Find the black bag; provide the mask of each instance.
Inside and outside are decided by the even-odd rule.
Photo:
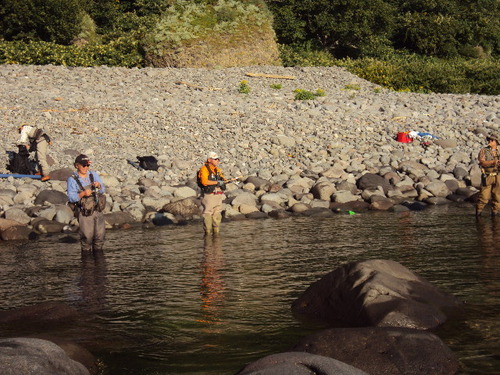
[[[29,159],[29,153],[24,145],[19,145],[17,153],[13,151],[7,151],[9,159],[7,166],[7,170],[14,174],[20,174],[31,175],[36,173],[36,163]]]
[[[147,170],[152,170],[157,171],[159,167],[158,164],[158,160],[153,156],[146,156],[140,157],[138,156],[137,158],[139,162],[139,166],[144,169]]]

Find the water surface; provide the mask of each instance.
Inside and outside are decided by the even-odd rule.
[[[233,374],[246,364],[266,355],[283,351],[294,345],[299,338],[318,329],[295,320],[289,306],[311,283],[343,264],[364,259],[389,259],[397,261],[441,288],[466,302],[465,320],[449,322],[437,333],[461,360],[464,374],[500,374],[500,299],[500,220],[485,218],[477,223],[468,209],[449,206],[434,208],[423,212],[340,215],[330,218],[298,218],[224,222],[221,237],[207,242],[203,237],[201,224],[193,223],[186,226],[108,231],[104,257],[81,258],[78,243],[67,243],[67,235],[47,237],[28,243],[0,243],[0,309],[5,310],[48,301],[65,302],[84,312],[86,319],[67,326],[18,328],[24,334],[49,332],[54,335],[75,339],[103,361],[106,374],[136,375],[169,374],[210,375]],[[19,335],[20,332],[3,331],[2,336]]]

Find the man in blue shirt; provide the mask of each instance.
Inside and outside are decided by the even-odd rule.
[[[98,251],[102,251],[105,238],[105,222],[103,212],[105,201],[104,193],[105,189],[103,182],[97,172],[91,171],[89,169],[91,161],[86,155],[80,154],[75,160],[76,173],[69,177],[67,181],[67,194],[69,202],[75,204],[77,208],[77,215],[80,228],[79,232],[80,234],[82,252]]]

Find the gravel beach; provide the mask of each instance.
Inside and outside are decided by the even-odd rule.
[[[315,207],[333,209],[332,205],[360,201],[370,204],[372,209],[388,209],[409,200],[437,204],[456,196],[470,197],[479,185],[478,151],[485,143],[485,134],[498,131],[500,123],[500,96],[421,94],[390,91],[359,78],[339,67],[293,68],[258,66],[217,70],[191,69],[74,68],[59,66],[1,65],[0,108],[5,139],[1,146],[2,170],[6,174],[7,150],[16,150],[17,128],[22,123],[34,124],[46,130],[54,143],[48,150],[53,161],[52,170],[71,168],[76,154],[85,152],[93,161],[93,168],[106,177],[109,199],[108,212],[129,211],[136,221],[143,221],[150,207],[158,210],[166,204],[195,196],[192,179],[210,151],[217,151],[221,157],[221,167],[227,177],[244,176],[244,183],[231,185],[227,192],[226,217],[281,210],[291,212],[305,211]],[[65,191],[65,181],[42,182],[9,178],[0,180],[0,212],[4,218],[20,221],[18,216],[7,214],[11,210],[33,206],[40,190]],[[147,155],[156,156],[161,166],[158,171],[139,171],[126,162]],[[396,142],[397,133],[412,131],[432,135],[409,143]],[[326,92],[314,100],[294,100],[296,89]],[[389,184],[362,184],[362,175],[378,175]],[[238,91],[241,80],[246,80],[251,90],[247,95]],[[36,215],[28,212],[22,223],[31,224]],[[26,184],[37,187],[31,190],[19,187]]]

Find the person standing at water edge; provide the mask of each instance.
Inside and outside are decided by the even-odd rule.
[[[49,137],[43,130],[27,124],[23,124],[18,129],[20,136],[18,141],[18,145],[23,146],[30,152],[35,152],[36,158],[40,168],[40,172],[42,176],[41,180],[46,181],[50,179],[49,172],[49,167],[47,159],[47,152],[48,146],[51,142]]]
[[[69,177],[67,181],[67,194],[69,202],[76,205],[77,211],[77,215],[80,228],[79,232],[80,234],[82,252],[97,251],[102,251],[105,238],[105,222],[103,212],[105,201],[104,195],[105,187],[98,173],[89,170],[91,161],[86,155],[80,154],[75,160],[76,173]]]
[[[487,204],[491,199],[492,211],[492,215],[498,215],[500,208],[500,178],[498,166],[499,166],[499,156],[498,151],[499,139],[497,135],[489,135],[486,139],[488,143],[487,147],[481,149],[479,153],[478,159],[482,174],[480,192],[476,207],[476,216],[479,217]]]
[[[222,204],[226,187],[224,177],[219,167],[218,167],[220,159],[216,152],[210,152],[205,163],[200,169],[198,173],[198,182],[202,190],[203,196],[201,203],[203,207],[203,223],[206,236],[213,233],[214,234],[218,234],[220,230],[220,226],[222,218]]]

